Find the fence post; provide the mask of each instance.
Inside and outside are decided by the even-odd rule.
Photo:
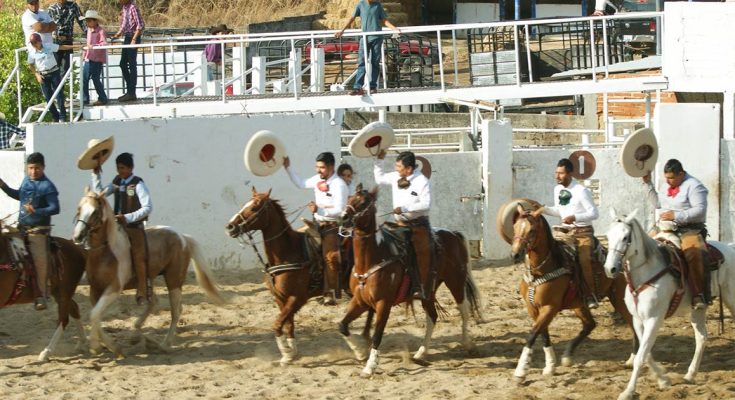
[[[266,85],[266,57],[256,57],[255,55],[252,59],[252,94],[264,94]]]
[[[246,89],[247,82],[246,77],[243,73],[247,70],[247,49],[244,45],[240,45],[233,48],[233,56],[232,67],[233,75],[237,74],[241,76],[233,83],[233,94],[238,95],[242,94]]]
[[[318,48],[312,47],[310,50],[310,58],[311,64],[310,73],[310,92],[323,92],[325,87],[325,77],[324,73],[325,65],[325,53],[323,48]]]
[[[301,60],[302,62],[301,49],[296,49],[291,51],[288,64],[288,80],[293,83],[287,88],[294,93],[300,93],[302,89]]]
[[[492,120],[486,119],[481,122],[482,148],[482,177],[484,190],[483,209],[483,243],[482,247],[483,257],[487,259],[506,259],[508,254],[508,245],[497,235],[495,226],[496,214],[501,206],[512,198],[513,177],[512,168],[513,157],[512,152],[512,127],[509,120]]]
[[[208,65],[206,57],[203,51],[199,56],[199,57],[195,59],[195,63],[194,67],[195,69],[198,63],[199,68],[197,73],[192,74],[192,79],[195,79],[198,84],[194,86],[199,86],[199,89],[194,91],[197,95],[205,96],[208,95]],[[198,91],[199,93],[196,93]]]

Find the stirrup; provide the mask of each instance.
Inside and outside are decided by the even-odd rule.
[[[703,298],[703,295],[697,295],[692,297],[692,308],[695,310],[702,310],[706,309],[707,305]]]
[[[599,307],[599,303],[595,297],[593,296],[586,298],[586,304],[589,310],[590,309],[595,309]]]

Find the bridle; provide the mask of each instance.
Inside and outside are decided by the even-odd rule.
[[[376,234],[379,229],[379,227],[374,231],[370,233],[366,234],[360,235],[354,233],[354,221],[365,216],[368,212],[374,211],[375,201],[373,197],[361,211],[357,211],[355,207],[350,204],[346,204],[346,209],[350,209],[352,212],[352,214],[348,214],[345,212],[343,216],[343,220],[347,220],[352,223],[353,227],[343,229],[342,224],[340,227],[340,236],[345,237],[354,237],[360,239],[365,239],[370,237]],[[348,231],[348,234],[343,234],[344,231]]]
[[[270,214],[270,207],[267,206],[273,201],[269,198],[268,199],[263,200],[260,208],[247,217],[244,214],[246,210],[242,209],[236,214],[242,221],[235,225],[238,235],[236,238],[244,245],[256,246],[254,244],[265,243],[274,240],[281,236],[290,229],[290,227],[296,219],[298,219],[303,211],[308,205],[308,203],[285,215],[288,216],[296,214],[296,216],[289,222],[285,226],[279,233],[269,238],[264,238],[260,242],[255,242],[251,233],[254,229],[245,230],[243,226],[250,224],[258,218],[264,210],[267,219]],[[241,236],[246,235],[248,238],[246,239]]]
[[[92,194],[84,196],[92,199],[96,202],[95,212],[91,213],[89,221],[84,220],[79,218],[79,209],[77,212],[73,220],[73,224],[81,223],[85,226],[82,232],[82,243],[87,250],[93,250],[88,244],[90,235],[102,228],[104,223],[102,215],[102,199],[95,195]],[[103,247],[108,244],[105,242],[99,247]],[[96,217],[94,221],[92,221],[92,217]]]
[[[632,229],[631,225],[621,220],[617,220],[617,222],[624,224],[630,231],[627,236],[627,239],[621,243],[623,244],[622,249],[617,246],[614,248],[609,247],[609,251],[613,251],[614,253],[618,255],[620,264],[628,264],[624,262],[624,261],[630,245],[632,242]]]
[[[532,223],[535,229],[531,235],[526,236],[514,235],[513,240],[517,240],[525,245],[525,250],[532,250],[536,245],[537,240],[538,236],[537,231],[538,230],[537,223]],[[530,223],[531,223],[526,214],[520,218],[524,218]]]

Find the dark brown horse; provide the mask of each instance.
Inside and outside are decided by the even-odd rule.
[[[51,264],[56,266],[49,272],[50,292],[58,304],[58,323],[57,328],[49,344],[39,355],[38,361],[47,361],[61,338],[71,316],[78,331],[78,349],[84,349],[86,340],[83,327],[80,320],[80,311],[78,305],[73,299],[76,288],[83,274],[86,254],[82,249],[69,240],[53,237],[56,249],[50,253],[53,260]],[[26,250],[22,235],[17,232],[5,232],[0,234],[0,308],[18,304],[33,303],[35,296],[32,284],[22,278],[28,274],[23,274],[21,270],[33,268],[29,264],[30,256]]]
[[[354,267],[350,282],[350,287],[353,294],[345,315],[339,325],[340,330],[358,360],[362,361],[368,359],[361,375],[372,376],[379,364],[379,348],[392,306],[399,302],[402,294],[408,286],[404,279],[406,272],[402,260],[392,256],[386,243],[378,238],[381,232],[376,222],[377,187],[371,191],[362,190],[362,185],[358,185],[356,193],[350,197],[344,216],[345,223],[353,227]],[[429,298],[421,303],[427,315],[425,337],[422,345],[412,358],[417,361],[422,361],[426,356],[435,324],[438,316],[435,297],[436,291],[441,284],[445,283],[457,303],[462,319],[462,344],[469,352],[474,346],[467,327],[470,314],[478,318],[480,305],[479,293],[472,278],[469,256],[466,240],[460,233],[440,229],[433,231],[437,242],[435,258],[436,274],[435,286],[429,292]],[[376,319],[369,358],[367,352],[368,347],[364,337],[350,335],[349,324],[368,310],[375,313]]]
[[[252,187],[252,199],[248,202],[231,218],[226,226],[226,231],[231,238],[238,238],[258,230],[262,232],[267,264],[265,268],[265,284],[273,295],[279,309],[279,314],[273,326],[277,344],[282,357],[280,362],[283,366],[290,363],[298,356],[294,333],[295,327],[294,316],[309,299],[322,294],[323,286],[321,252],[317,246],[310,244],[309,239],[305,233],[293,230],[279,202],[270,197],[270,190],[266,193],[259,193]]]
[[[560,243],[554,240],[549,224],[542,215],[543,207],[531,212],[526,211],[520,204],[517,209],[518,215],[513,227],[514,231],[511,254],[516,261],[520,261],[525,255],[525,272],[520,284],[520,293],[526,305],[529,314],[534,322],[514,374],[517,380],[523,380],[527,374],[532,354],[532,348],[538,336],[542,335],[545,357],[544,375],[553,375],[556,367],[556,358],[549,335],[548,326],[557,314],[564,309],[571,309],[582,322],[583,328],[579,333],[568,345],[562,358],[562,365],[567,366],[571,365],[573,353],[579,344],[589,335],[596,325],[594,319],[567,266]],[[609,298],[615,310],[621,314],[633,332],[633,356],[638,346],[638,340],[633,329],[631,316],[624,302],[626,284],[624,278],[609,279],[600,275],[598,289],[600,293]]]

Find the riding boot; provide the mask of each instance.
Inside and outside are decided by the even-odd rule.
[[[425,291],[420,279],[418,267],[414,264],[407,268],[407,272],[408,272],[411,283],[411,294],[412,298],[419,300],[426,300]]]

